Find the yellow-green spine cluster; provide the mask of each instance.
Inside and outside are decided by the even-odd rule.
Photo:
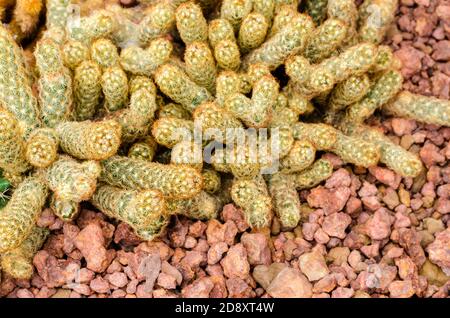
[[[40,128],[33,131],[28,139],[26,143],[26,151],[25,153],[27,161],[33,166],[39,168],[45,168],[52,164],[56,160],[59,144],[58,136],[55,130],[51,128]]]
[[[114,66],[106,69],[103,73],[101,79],[101,85],[105,100],[105,108],[109,111],[115,111],[124,107],[128,99],[128,79],[126,74],[123,69],[119,66]]]
[[[90,59],[89,47],[85,44],[79,41],[69,40],[64,45],[62,48],[62,57],[65,65],[72,70],[75,70],[77,66],[81,64],[84,61]]]
[[[252,10],[252,0],[224,0],[221,7],[220,12],[220,17],[228,20],[233,27],[235,31],[238,31],[242,21]]]
[[[377,44],[382,42],[389,26],[390,26],[394,18],[398,5],[398,0],[365,0],[359,10],[360,17],[359,36],[361,41],[371,42]]]
[[[185,119],[187,120],[192,118],[191,114],[184,108],[179,104],[173,103],[168,103],[160,108],[158,111],[157,117],[160,118],[167,118],[172,117],[180,119]]]
[[[175,10],[173,6],[166,2],[161,1],[149,8],[139,25],[139,39],[142,45],[146,45],[151,41],[167,33],[172,29],[175,24]]]
[[[167,209],[170,214],[180,214],[188,217],[193,219],[206,220],[217,218],[220,207],[220,202],[215,196],[204,191],[201,191],[200,193],[192,198],[188,199],[170,200],[167,203]]]
[[[191,198],[196,195],[201,191],[203,185],[201,173],[195,169],[186,166],[178,165],[165,165],[157,163],[151,163],[143,160],[117,156],[114,156],[106,160],[102,161],[102,169],[101,180],[111,185],[127,189],[141,190],[150,189],[160,190],[166,199],[186,199]]]
[[[306,11],[312,18],[316,24],[320,24],[323,22],[327,15],[327,10],[328,0],[306,0]]]
[[[234,181],[231,191],[231,195],[234,202],[243,209],[244,215],[249,225],[253,228],[264,228],[269,226],[272,218],[272,201],[269,195],[267,187],[263,178],[260,176],[253,180],[246,180],[238,179]]]
[[[119,61],[119,57],[117,49],[113,42],[110,39],[100,38],[92,43],[90,50],[90,54],[93,61],[97,63],[100,67],[104,68],[108,68],[117,65]]]
[[[68,15],[69,15],[68,8],[71,2],[70,0],[46,0],[46,25],[48,30],[54,27],[61,28],[65,29],[67,25]]]
[[[323,159],[319,159],[309,168],[301,172],[292,175],[294,182],[294,184],[297,190],[308,189],[314,187],[319,184],[323,181],[330,177],[333,171],[333,167],[330,161]]]
[[[296,140],[293,144],[288,153],[280,162],[281,166],[281,172],[286,173],[290,173],[299,172],[309,167],[315,161],[316,150],[312,143],[306,140]]]
[[[94,62],[87,60],[82,62],[75,70],[73,87],[74,101],[74,115],[77,120],[84,120],[91,119],[94,115],[97,109],[97,107],[100,101],[101,93],[101,68]]]
[[[140,191],[126,190],[107,185],[100,185],[97,189],[92,197],[91,201],[93,205],[108,216],[117,219],[126,223],[135,229],[145,229],[149,226],[162,215],[164,215],[166,210],[165,203],[162,193],[156,190],[144,190]]]
[[[408,118],[417,120],[417,121],[426,123],[446,126],[450,126],[450,101],[448,100],[414,94],[405,91],[400,93],[392,102],[387,104],[384,108],[385,111],[395,116]]]
[[[12,174],[19,175],[27,171],[30,167],[25,157],[26,146],[21,134],[18,121],[16,119],[11,113],[1,108],[0,109],[0,168]]]
[[[54,193],[51,197],[50,203],[50,207],[56,216],[62,220],[65,221],[69,222],[74,220],[78,215],[80,211],[80,203],[75,201],[67,201],[59,199]]]
[[[151,162],[155,156],[158,145],[152,136],[147,136],[146,138],[141,141],[134,143],[130,148],[128,152],[128,157],[133,158],[142,159]]]
[[[256,13],[249,13],[243,20],[239,30],[238,41],[240,48],[243,52],[247,52],[259,46],[264,42],[269,26],[267,21],[263,14]]]
[[[117,152],[121,141],[121,127],[116,121],[110,120],[104,120],[97,122],[86,121],[80,122],[70,122],[62,123],[56,126],[56,131],[60,141],[60,146],[63,151],[78,159],[97,160],[102,160],[111,156]]]
[[[190,78],[197,84],[206,88],[211,92],[214,93],[216,74],[217,69],[213,55],[207,43],[205,42],[191,42],[186,48],[184,58],[186,66],[186,71]]]
[[[197,41],[206,41],[208,37],[208,27],[207,22],[202,13],[201,7],[192,1],[190,1],[180,5],[176,10],[175,17],[176,15],[176,25],[181,38],[186,45],[190,44]]]
[[[17,247],[4,253],[0,257],[0,263],[2,270],[10,276],[17,279],[31,279],[33,272],[33,266],[32,261],[34,256],[44,243],[49,233],[48,229],[35,226],[31,231],[28,237]]]
[[[173,148],[175,145],[183,140],[189,140],[192,138],[194,127],[194,122],[191,120],[175,118],[176,117],[169,117],[165,118],[161,118],[154,122],[152,126],[152,134],[156,141],[160,144],[168,148]]]
[[[3,253],[19,246],[29,236],[32,231],[45,203],[48,194],[48,190],[44,183],[37,177],[28,177],[15,189],[8,204],[2,210],[0,216],[0,252]]]
[[[285,175],[281,173],[268,176],[268,185],[269,191],[272,197],[274,211],[279,219],[283,228],[291,229],[297,226],[300,220],[301,215],[299,194],[298,196],[293,178],[289,175]]]

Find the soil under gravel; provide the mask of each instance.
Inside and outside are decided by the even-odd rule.
[[[84,209],[76,222],[66,224],[55,218],[50,210],[45,210],[39,222],[39,226],[47,226],[53,231],[44,247],[34,258],[35,274],[31,280],[15,280],[4,276],[0,285],[0,297],[114,297],[317,297],[449,297],[450,276],[450,128],[419,124],[414,121],[396,118],[372,118],[371,124],[381,126],[392,139],[410,151],[419,154],[427,170],[417,178],[402,178],[384,167],[366,169],[343,164],[335,155],[327,154],[333,160],[335,172],[323,185],[300,193],[303,211],[301,224],[292,231],[281,231],[276,218],[269,233],[252,233],[245,221],[241,211],[231,204],[225,206],[219,220],[205,222],[189,220],[182,217],[174,220],[161,240],[147,243],[139,240],[126,224],[113,222],[100,213]],[[386,40],[403,62],[404,88],[414,92],[448,99],[450,92],[450,0],[401,0],[396,22]]]

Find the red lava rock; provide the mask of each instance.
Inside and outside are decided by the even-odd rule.
[[[210,249],[209,249],[207,254],[208,264],[213,265],[217,263],[221,260],[224,253],[228,251],[228,245],[224,242],[219,242],[211,245]]]
[[[117,244],[128,247],[137,245],[142,242],[142,238],[141,240],[134,232],[130,226],[125,223],[120,223],[117,227],[115,232],[114,235],[114,242]]]
[[[47,286],[51,288],[63,286],[65,284],[71,281],[75,277],[74,273],[79,269],[79,265],[75,263],[71,262],[67,260],[59,260],[54,257],[44,250],[40,250],[33,258],[33,263],[39,276],[43,279]]]
[[[189,226],[189,235],[193,237],[193,238],[197,238],[201,237],[204,233],[207,227],[207,226],[204,222],[198,221]]]
[[[225,278],[221,275],[212,275],[211,278],[214,284],[214,286],[209,295],[210,298],[226,298],[228,295],[228,293]]]
[[[345,212],[348,214],[353,215],[358,213],[361,212],[362,208],[362,204],[361,200],[355,197],[350,197],[346,205]]]
[[[364,207],[371,211],[375,211],[381,208],[382,206],[379,200],[376,196],[370,196],[366,197],[363,197],[362,200]]]
[[[335,237],[342,239],[344,239],[346,235],[345,230],[350,225],[351,221],[351,217],[345,213],[337,212],[339,213],[334,213],[325,217],[322,224],[322,228],[327,235]]]
[[[214,287],[214,284],[210,277],[204,277],[194,281],[192,284],[188,285],[182,289],[182,296],[185,298],[208,298],[210,293]]]
[[[218,220],[214,219],[208,221],[206,232],[207,241],[209,245],[220,242],[224,242],[224,238],[225,232],[224,226]]]
[[[168,235],[170,239],[171,245],[174,247],[181,247],[184,245],[185,241],[188,231],[188,226],[184,221],[183,223],[177,218],[176,217],[176,222],[174,226],[170,228],[169,232],[168,230]]]
[[[87,262],[87,268],[99,273],[104,271],[109,264],[108,255],[108,251],[104,248],[105,241],[101,227],[95,223],[91,223],[84,228],[77,236],[74,241],[75,246],[80,250]]]
[[[397,58],[402,62],[402,68],[401,70],[404,77],[408,78],[417,73],[421,70],[422,66],[421,60],[425,54],[411,46],[405,46],[400,49],[394,53]]]
[[[438,234],[437,233],[435,240],[427,247],[427,251],[429,255],[430,260],[437,265],[448,275],[450,275],[450,229],[448,228]]]
[[[27,289],[20,289],[16,292],[17,298],[35,298],[35,297],[32,292]]]
[[[137,273],[140,276],[145,278],[145,282],[144,289],[145,293],[149,293],[153,290],[154,284],[156,280],[159,275],[161,268],[161,260],[158,254],[150,254],[140,261]]]
[[[442,214],[446,214],[450,213],[450,200],[441,198],[437,200],[435,207],[436,211]]]
[[[433,47],[434,51],[432,55],[432,59],[439,61],[450,61],[450,41],[444,40],[443,41],[439,41],[434,44]]]
[[[336,286],[336,281],[335,276],[330,274],[325,276],[314,284],[313,291],[315,293],[324,293],[322,292],[328,293],[332,291]]]
[[[77,226],[69,223],[65,223],[63,227],[64,241],[63,251],[67,254],[72,252],[73,251],[75,247],[74,245],[74,241],[80,230]]]
[[[45,286],[43,286],[35,296],[35,298],[49,298],[55,294],[56,292],[56,290],[52,288],[48,288]]]
[[[401,181],[401,177],[391,170],[386,168],[375,166],[376,167],[371,167],[369,168],[369,172],[379,181],[393,188],[393,189],[397,189],[398,188]]]
[[[43,210],[38,220],[37,221],[37,225],[40,227],[50,227],[55,222],[56,218],[52,210],[53,209],[47,208]]]
[[[251,265],[266,265],[270,264],[271,260],[271,254],[269,246],[269,242],[267,236],[261,233],[244,233],[241,237],[241,242],[244,246],[247,252],[248,260]]]
[[[313,189],[311,191],[307,198],[308,203],[311,207],[322,208],[325,212],[325,214],[329,214],[340,211],[344,208],[347,201],[351,194],[351,190],[347,187],[341,187],[334,189],[330,190],[326,188],[320,186]]]
[[[161,265],[161,272],[171,276],[175,279],[176,284],[179,285],[182,283],[182,279],[183,279],[182,275],[175,267],[171,265],[166,261],[163,261]]]
[[[303,274],[301,274],[299,270],[290,267],[286,267],[278,273],[272,281],[266,290],[269,295],[275,298],[310,298],[312,295],[312,285]]]
[[[437,6],[435,11],[437,16],[442,20],[445,21],[449,21],[450,19],[450,5],[446,5],[445,3],[441,4],[440,4]]]
[[[370,264],[367,269],[359,274],[357,279],[354,283],[359,283],[360,290],[366,291],[370,289],[385,290],[389,285],[395,278],[397,273],[396,267],[384,264]]]
[[[227,253],[227,255],[222,259],[220,263],[223,268],[225,276],[229,278],[238,277],[242,279],[246,279],[249,274],[250,268],[249,262],[247,260],[247,253],[245,248],[242,243],[238,243],[237,245],[231,246]]]
[[[99,276],[92,280],[89,285],[91,289],[95,292],[100,293],[109,293],[110,291],[110,287],[108,281],[107,281],[103,278]]]
[[[434,145],[434,144],[427,142],[421,149],[419,154],[421,159],[427,167],[429,167],[437,163],[441,163],[445,161],[445,157],[443,155],[439,153],[439,148]]]
[[[43,249],[47,251],[52,255],[58,258],[62,258],[64,255],[63,246],[64,248],[64,237],[63,233],[58,235],[50,235],[47,239],[43,247]]]
[[[233,204],[228,204],[224,206],[222,213],[222,217],[226,223],[228,221],[233,221],[237,227],[238,231],[242,232],[246,231],[249,227],[249,226],[245,219],[242,209],[238,208]]]
[[[351,184],[351,179],[350,174],[346,169],[342,168],[341,168],[337,170],[326,180],[325,187],[329,189],[341,187],[349,187]]]
[[[425,254],[420,244],[420,237],[414,229],[408,229],[400,228],[399,231],[399,244],[404,248],[406,252],[411,258],[418,267],[421,267],[426,260]]]
[[[392,124],[392,128],[394,132],[397,136],[401,136],[411,134],[417,127],[417,125],[415,121],[401,118],[393,118],[391,122]]]
[[[414,290],[413,284],[411,280],[406,280],[402,281],[400,280],[396,280],[391,283],[388,288],[389,289],[390,297],[395,298],[408,298],[412,297],[415,293],[415,288]]]
[[[194,237],[190,236],[187,236],[185,241],[184,246],[187,249],[191,249],[195,247],[197,243],[197,241]]]
[[[126,274],[124,273],[118,272],[112,273],[114,274],[109,275],[108,279],[111,285],[121,288],[127,285],[128,284],[128,280]]]
[[[163,288],[168,289],[175,289],[177,285],[177,283],[175,277],[172,276],[162,272],[158,275],[157,284]]]
[[[145,283],[138,285],[136,289],[136,294],[137,298],[151,298],[153,297],[152,292],[152,290],[150,290],[146,287],[146,283]]]
[[[332,292],[331,297],[332,298],[351,298],[354,294],[354,290],[351,288],[338,287]]]
[[[225,280],[227,281],[226,282],[226,286],[228,290],[228,294],[230,298],[250,298],[255,297],[255,293],[252,289],[252,287],[248,285],[245,281],[240,278],[236,277]]]
[[[391,226],[393,222],[393,217],[388,213],[386,209],[381,208],[376,211],[370,219],[366,222],[364,226],[366,234],[374,240],[381,240],[389,237],[391,230]]]
[[[312,252],[303,254],[299,258],[299,267],[302,273],[307,277],[309,281],[315,281],[319,280],[324,277],[330,272],[326,264],[325,259],[317,250]]]
[[[362,186],[358,193],[358,195],[362,198],[371,196],[375,196],[377,194],[378,190],[376,186],[366,181],[364,181]]]

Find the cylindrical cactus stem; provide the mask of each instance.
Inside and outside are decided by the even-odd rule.
[[[114,32],[118,29],[119,25],[115,16],[112,12],[105,10],[98,10],[87,17],[82,17],[79,22],[75,25],[68,28],[68,35],[69,39],[74,40],[80,41],[84,43],[89,44],[96,39],[101,38],[107,38],[111,37]]]
[[[293,137],[297,140],[307,140],[311,142],[317,150],[331,150],[337,141],[337,135],[339,132],[330,125],[322,124],[314,124],[298,122],[292,126]]]
[[[220,107],[216,103],[210,102],[204,103],[197,108],[193,114],[194,122],[200,126],[204,135],[205,140],[209,139],[213,139],[222,142],[226,142],[227,134],[230,130],[235,129],[243,129],[242,123],[237,119],[228,111]]]
[[[335,80],[331,72],[325,68],[324,68],[319,65],[315,65],[310,68],[310,72],[308,77],[306,81],[301,84],[297,84],[293,82],[289,82],[288,86],[288,90],[295,92],[301,96],[303,96],[308,99],[312,98],[330,90],[334,86]]]
[[[389,46],[383,45],[382,45],[378,47],[378,49],[376,59],[374,64],[369,70],[370,73],[379,73],[387,71],[390,69],[400,69],[401,67],[401,61],[394,55],[392,50]]]
[[[261,45],[264,41],[268,31],[269,25],[264,15],[257,13],[249,13],[243,20],[239,30],[238,41],[240,47],[243,52],[247,52]]]
[[[272,201],[270,195],[269,197],[267,186],[261,176],[256,179],[254,180],[246,180],[238,179],[234,180],[231,191],[231,197],[236,204],[243,209],[244,215],[247,222],[251,227],[256,229],[269,227],[272,219]]]
[[[349,106],[343,119],[342,124],[349,123],[362,123],[374,113],[376,109],[390,101],[401,90],[402,86],[403,78],[400,72],[393,70],[382,75],[372,86],[369,91],[362,100]]]
[[[193,1],[189,1],[180,5],[176,10],[175,17],[176,15],[176,25],[181,38],[186,45],[188,45],[196,41],[206,41],[208,37],[208,27],[207,22],[203,14],[200,6]]]
[[[90,53],[93,61],[97,63],[100,67],[105,68],[109,68],[114,66],[118,64],[119,60],[119,56],[117,48],[111,40],[103,38],[100,38],[92,43],[90,49]]]
[[[266,20],[269,25],[271,24],[275,13],[275,10],[276,0],[253,0],[253,12],[258,13],[264,16]]]
[[[27,238],[32,231],[35,224],[40,215],[48,194],[48,189],[39,177],[28,177],[15,189],[8,204],[3,208],[0,214],[0,253],[4,253],[17,247]]]
[[[89,47],[85,44],[79,41],[70,40],[65,43],[62,49],[62,55],[65,66],[73,70],[84,61],[90,59]]]
[[[215,19],[209,22],[208,29],[208,39],[211,46],[213,48],[221,41],[226,40],[233,41],[237,40],[235,38],[234,31],[232,26],[228,20],[218,18],[220,19]]]
[[[380,159],[380,150],[378,146],[372,142],[366,140],[362,138],[356,137],[350,137],[345,135],[341,133],[338,133],[336,143],[331,151],[338,155],[344,162],[351,163],[359,166],[366,167],[376,166]]]
[[[398,0],[366,0],[360,8],[359,35],[361,41],[368,41],[377,44],[382,42],[389,27],[394,19],[396,11],[398,7]]]
[[[187,120],[192,119],[192,115],[184,108],[179,104],[173,103],[168,103],[158,110],[157,117],[160,118],[174,118],[183,119]]]
[[[91,61],[84,61],[75,69],[74,78],[73,90],[74,96],[74,115],[77,120],[82,120],[91,119],[95,113],[101,97],[101,69],[97,64]]]
[[[365,167],[376,165],[380,157],[380,153],[378,147],[372,143],[355,137],[348,137],[329,125],[323,124],[317,124],[301,123],[299,122],[293,126],[294,137],[298,140],[307,140],[312,143],[317,150],[323,150],[333,152],[342,158],[346,162]]]
[[[198,170],[201,170],[203,166],[203,153],[202,144],[195,141],[183,141],[176,144],[173,148],[171,152],[171,164],[179,164],[191,167]]]
[[[227,99],[232,95],[240,92],[241,82],[240,78],[238,74],[232,71],[222,71],[218,76],[216,82],[216,101],[217,105],[223,107]]]
[[[92,197],[91,202],[94,206],[111,218],[115,218],[128,224],[135,229],[145,229],[149,226],[162,215],[166,213],[166,203],[161,192],[156,190],[146,190],[138,191],[121,189],[113,186],[105,185],[99,185],[99,186]]]
[[[172,148],[178,143],[184,140],[191,140],[193,135],[194,127],[194,122],[191,120],[182,119],[171,117],[166,118],[161,118],[154,122],[152,126],[152,134],[158,144],[160,144],[168,148]]]
[[[353,44],[357,42],[357,31],[356,31],[358,15],[358,10],[355,1],[351,0],[328,0],[327,12],[328,18],[339,19],[347,25],[347,32],[346,37],[344,40],[344,45],[349,45]]]
[[[160,236],[163,234],[170,220],[170,215],[166,215],[164,214],[156,218],[157,219],[152,220],[151,224],[146,228],[144,229],[139,229],[135,230],[135,233],[142,239],[146,241],[151,241]]]
[[[2,24],[0,27],[0,74],[5,74],[0,77],[0,104],[12,113],[18,120],[21,133],[25,137],[34,129],[40,125],[37,101],[33,94],[27,72],[25,66],[23,52],[18,46],[12,37]]]
[[[193,197],[201,191],[203,184],[201,173],[195,169],[189,167],[177,165],[165,165],[157,163],[150,163],[143,160],[117,156],[114,156],[106,160],[102,161],[102,169],[101,180],[111,185],[128,189],[142,190],[149,189],[153,189],[160,190],[166,199],[185,199]]]
[[[227,157],[225,149],[215,149],[215,150],[214,154],[210,157],[210,162],[213,168],[217,171],[224,173],[231,173],[231,169],[229,163],[227,163]]]
[[[198,195],[190,199],[171,200],[167,202],[167,207],[170,214],[174,214],[183,215],[190,218],[194,219],[203,220],[208,220],[217,218],[220,207],[220,203],[218,199],[214,196],[202,190]]]
[[[414,94],[405,91],[400,93],[391,103],[385,105],[384,110],[395,116],[414,119],[420,122],[445,126],[450,126],[450,101],[448,100]]]
[[[256,63],[254,64],[250,64],[247,69],[246,75],[247,79],[251,85],[252,86],[259,80],[263,77],[267,75],[271,75],[270,69],[263,63]]]
[[[278,217],[283,228],[290,229],[297,226],[301,218],[300,201],[292,175],[285,175],[281,173],[278,173],[268,176],[268,188],[272,198],[274,211],[277,216]]]
[[[216,67],[214,58],[212,53],[207,43],[205,42],[193,42],[187,45],[184,56],[186,67],[186,71],[190,78],[197,84],[206,88],[211,92],[214,93],[217,68]]]
[[[156,95],[156,87],[151,78],[150,78],[146,76],[135,75],[137,76],[132,76],[129,82],[129,90],[131,94],[132,94],[143,88],[147,90],[150,94]]]
[[[285,63],[285,67],[286,73],[289,77],[295,84],[300,85],[306,83],[311,75],[313,66],[310,63],[307,58],[300,55],[295,55],[288,58]]]
[[[220,174],[216,171],[212,169],[206,168],[202,169],[202,174],[204,186],[203,185],[204,191],[205,191],[211,194],[217,193],[220,190],[221,186],[221,179]]]
[[[313,27],[313,23],[310,17],[306,15],[300,14],[293,17],[292,21],[270,38],[258,48],[254,50],[249,54],[247,56],[244,64],[247,65],[260,62],[265,64],[272,70],[273,70],[283,63],[288,57],[294,54],[302,53],[306,46],[307,42],[310,38]]]
[[[327,14],[327,10],[328,0],[306,0],[305,5],[306,3],[306,11],[312,18],[316,24],[320,25],[326,18]]]
[[[115,111],[124,107],[128,99],[128,79],[126,74],[123,69],[119,66],[114,66],[105,70],[101,78],[101,84],[103,93],[105,98],[105,102],[104,107],[109,111]]]
[[[34,256],[42,246],[46,239],[49,233],[49,229],[35,226],[27,238],[17,247],[1,255],[0,260],[1,269],[10,276],[16,279],[31,279],[33,272],[33,258]]]
[[[277,127],[285,125],[291,125],[295,124],[298,120],[299,114],[288,106],[287,96],[283,93],[280,93],[275,104],[273,105],[272,114],[272,118],[269,127]],[[280,101],[282,99],[285,101]]]
[[[279,85],[275,79],[270,75],[266,75],[256,82],[253,88],[252,96],[251,100],[244,95],[239,93],[232,96],[225,101],[225,108],[231,113],[243,121],[247,126],[256,128],[267,127],[271,118],[272,108],[276,101],[279,89]]]
[[[220,17],[228,20],[233,27],[234,31],[238,31],[242,21],[252,10],[252,0],[223,0],[220,12]]]
[[[292,85],[286,85],[283,90],[286,95],[288,103],[288,107],[292,110],[298,115],[303,115],[312,113],[314,110],[314,106],[310,100],[296,91],[294,86]]]
[[[141,141],[134,143],[130,148],[128,152],[128,157],[133,158],[142,159],[151,162],[155,156],[158,145],[152,136],[147,136],[146,138]]]
[[[173,47],[170,40],[163,38],[159,38],[152,41],[146,49],[135,46],[128,47],[121,51],[120,60],[123,69],[133,74],[140,75],[151,76],[159,66],[167,62],[172,52]]]
[[[46,26],[48,30],[54,27],[61,28],[65,29],[67,26],[67,22],[69,14],[68,8],[71,2],[70,0],[46,0]]]
[[[312,143],[306,140],[296,140],[292,146],[289,152],[280,162],[281,168],[281,173],[290,173],[299,172],[304,170],[313,164],[314,160],[315,160],[316,150]]]
[[[296,8],[290,5],[285,5],[279,4],[279,1],[275,0],[274,0],[276,5],[275,14],[275,15],[272,22],[272,26],[269,33],[268,37],[271,37],[291,22],[299,13]]]
[[[229,70],[236,71],[239,67],[241,62],[241,58],[239,48],[235,40],[222,40],[217,43],[214,48],[214,56],[216,60],[219,67],[225,70]]]
[[[307,46],[304,54],[308,58],[310,62],[317,63],[326,58],[332,55],[335,51],[343,42],[346,36],[348,28],[346,24],[340,20],[331,18],[328,19],[321,25],[315,30]]]
[[[162,1],[157,3],[149,8],[139,25],[139,40],[142,45],[146,45],[152,40],[156,39],[156,38],[168,33],[175,25],[175,8],[167,2]]]
[[[29,163],[33,166],[39,168],[45,168],[52,164],[56,160],[59,144],[59,140],[57,134],[55,130],[51,128],[41,128],[33,131],[27,141],[26,146],[26,158]]]
[[[397,173],[404,177],[415,177],[419,175],[423,169],[423,166],[419,157],[393,142],[379,130],[363,125],[354,124],[346,127],[345,132],[351,135],[376,144],[380,150],[380,162],[384,163],[388,167]]]
[[[25,176],[22,174],[15,173],[11,172],[5,170],[4,172],[3,170],[3,178],[7,180],[10,184],[12,188],[17,188],[20,183],[25,179]]]
[[[14,116],[9,112],[1,108],[0,109],[0,168],[13,174],[19,175],[27,171],[30,167],[26,159],[25,153],[26,151],[26,145],[22,137],[18,122]]]
[[[100,174],[100,166],[98,162],[91,160],[80,163],[68,156],[61,156],[58,160],[51,165],[45,172],[45,178],[49,188],[53,191],[57,199],[64,201],[70,201],[79,202],[90,199],[95,190],[97,183],[97,179]]]
[[[342,82],[336,85],[331,94],[328,106],[328,111],[335,113],[345,108],[349,105],[357,102],[365,96],[369,90],[371,85],[369,77],[365,74],[361,75],[357,75],[351,76]]]
[[[41,109],[41,117],[44,124],[48,127],[54,128],[59,123],[63,122],[69,119],[71,115],[73,106],[72,92],[72,79],[69,69],[63,67],[60,72],[55,72],[48,74],[41,74],[41,75],[38,81],[39,93],[39,98]]]
[[[116,153],[120,145],[121,137],[121,127],[116,121],[110,120],[105,120],[97,122],[86,121],[80,122],[70,122],[62,123],[56,126],[56,130],[60,141],[60,146],[63,151],[78,159],[97,160],[102,160],[107,158]]]
[[[313,165],[307,169],[303,171],[298,173],[292,174],[294,184],[297,190],[307,189],[312,188],[319,184],[330,177],[333,171],[333,167],[332,163],[328,160],[324,159],[318,159]]]
[[[336,83],[340,82],[353,75],[360,75],[366,73],[375,63],[377,55],[377,48],[374,44],[368,43],[361,43],[346,49],[339,55],[322,61],[319,65],[320,67],[330,71],[333,76],[335,84]]]
[[[164,64],[158,68],[154,75],[155,81],[161,91],[174,101],[184,106],[190,112],[194,111],[197,106],[204,102],[212,99],[211,95],[206,88],[199,86],[192,81],[182,69],[176,66],[168,64]]]
[[[50,207],[56,216],[62,220],[66,222],[69,222],[74,220],[78,215],[80,211],[80,204],[79,202],[71,201],[65,201],[58,198],[57,198],[55,194],[51,195]]]
[[[68,119],[72,110],[72,78],[69,70],[64,65],[62,53],[59,45],[55,41],[45,38],[38,42],[34,53],[36,60],[36,65],[40,75],[38,82],[39,92],[39,98],[41,109],[41,116],[45,125],[49,127],[53,127],[58,123]]]

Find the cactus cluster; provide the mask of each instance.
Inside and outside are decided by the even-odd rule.
[[[364,122],[377,111],[429,123],[450,126],[449,101],[401,92],[402,80],[398,62],[388,47],[380,45],[397,7],[397,1],[367,0],[357,9],[354,0],[304,1],[268,0],[179,1],[169,0],[142,1],[138,10],[110,4],[94,9],[87,3],[81,6],[81,17],[74,22],[68,11],[70,0],[47,0],[46,5],[46,26],[34,49],[35,65],[26,59],[23,50],[15,41],[32,30],[41,1],[28,1],[36,10],[20,7],[26,2],[18,0],[11,25],[0,27],[0,165],[7,187],[13,186],[11,198],[0,213],[0,248],[2,268],[14,277],[30,277],[30,258],[46,238],[46,230],[36,227],[36,221],[46,204],[65,222],[75,219],[83,201],[87,201],[110,217],[129,224],[142,239],[150,240],[160,236],[174,213],[201,220],[215,218],[223,205],[232,201],[242,209],[250,226],[257,229],[268,227],[275,214],[284,228],[294,228],[301,219],[300,201],[297,191],[314,187],[329,177],[334,169],[331,161],[321,157],[322,152],[333,152],[347,163],[368,168],[382,163],[404,177],[417,177],[423,168],[418,158]],[[378,10],[378,21],[373,21],[372,10]]]

